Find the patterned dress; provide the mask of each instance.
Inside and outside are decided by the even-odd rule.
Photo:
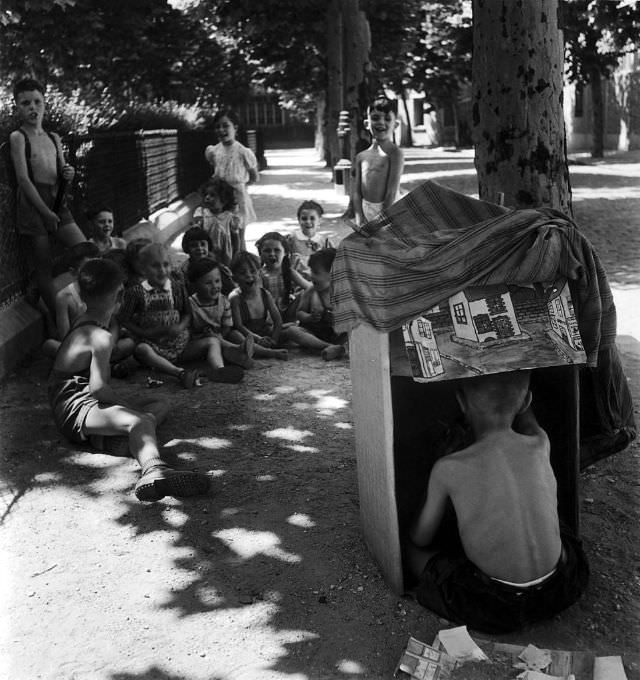
[[[179,323],[181,319],[189,310],[187,293],[183,286],[175,280],[168,279],[162,288],[153,288],[146,279],[139,284],[125,290],[124,302],[119,317],[124,322],[131,321],[142,328],[153,328],[159,326],[171,326]],[[186,346],[189,340],[189,330],[184,330],[176,336],[167,336],[157,339],[137,338],[137,342],[145,342],[159,355],[172,362],[176,361]]]

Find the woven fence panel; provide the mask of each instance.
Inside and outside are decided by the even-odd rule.
[[[0,309],[3,309],[26,291],[28,280],[28,269],[23,250],[19,246],[19,241],[15,225],[15,192],[7,185],[0,182]]]
[[[143,162],[145,173],[147,201],[149,212],[153,212],[168,205],[172,201],[178,198],[178,173],[177,169],[178,153],[177,130],[166,131],[162,130],[137,133],[139,146]]]

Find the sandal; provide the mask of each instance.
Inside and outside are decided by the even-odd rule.
[[[199,373],[195,370],[192,369],[188,370],[183,370],[179,377],[180,382],[185,389],[192,389],[200,384],[199,381]]]
[[[135,494],[139,501],[155,502],[166,496],[170,496],[178,498],[188,497],[205,494],[210,489],[210,479],[206,474],[188,471],[176,471],[163,463],[159,463],[144,470],[135,487]]]

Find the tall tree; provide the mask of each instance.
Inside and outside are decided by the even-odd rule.
[[[604,156],[605,120],[604,109],[603,82],[611,78],[613,72],[618,65],[621,56],[627,51],[638,49],[638,41],[640,37],[640,2],[625,0],[610,0],[606,2],[591,0],[565,0],[563,7],[563,19],[565,39],[567,50],[567,73],[570,81],[590,86],[592,102],[592,149],[591,153],[594,158],[600,158]]]
[[[535,2],[512,2],[508,0],[473,0],[473,86],[472,132],[476,151],[475,160],[481,198],[495,202],[502,192],[507,205],[549,206],[570,213],[570,200],[562,104],[564,63],[562,34],[558,24],[558,0],[539,0]]]

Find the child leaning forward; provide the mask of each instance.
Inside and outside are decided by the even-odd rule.
[[[161,459],[156,437],[156,428],[168,414],[168,403],[157,398],[136,401],[124,400],[110,385],[110,360],[114,343],[108,324],[118,305],[123,291],[123,278],[121,270],[111,261],[100,259],[90,259],[82,266],[78,275],[80,294],[87,310],[76,319],[71,330],[64,339],[58,351],[48,383],[48,395],[55,422],[60,432],[73,442],[98,441],[104,437],[128,435],[129,451],[141,466],[141,475],[135,487],[136,497],[142,501],[156,501],[166,496],[185,497],[206,493],[210,484],[209,477],[200,473],[173,470]]]

